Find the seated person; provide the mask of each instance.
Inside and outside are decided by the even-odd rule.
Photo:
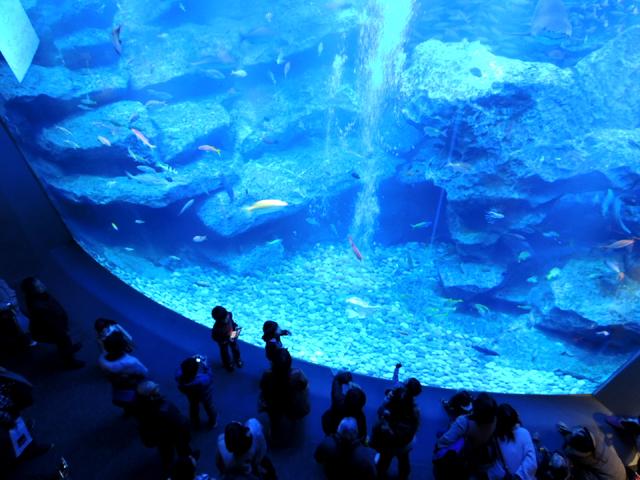
[[[558,425],[558,429],[564,438],[563,450],[572,463],[572,475],[579,480],[627,480],[626,468],[613,447],[607,443],[602,433],[593,427],[577,426],[571,429],[561,422]]]

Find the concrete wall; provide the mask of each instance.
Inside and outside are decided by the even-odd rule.
[[[633,359],[621,368],[610,378],[608,382],[599,388],[595,395],[597,399],[613,412],[617,414],[630,415],[640,415],[640,353],[637,353]]]
[[[68,231],[10,135],[5,125],[0,120],[0,247],[2,254],[0,258],[0,274],[12,284],[21,277],[37,271],[50,250],[73,241]]]

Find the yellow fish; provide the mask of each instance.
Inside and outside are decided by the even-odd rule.
[[[258,210],[272,210],[279,209],[290,205],[286,202],[281,200],[273,199],[266,199],[257,201],[249,207],[245,207],[246,212],[252,212]]]
[[[97,138],[100,143],[108,147],[111,147],[112,144],[111,143],[106,137],[102,136],[98,136]]]

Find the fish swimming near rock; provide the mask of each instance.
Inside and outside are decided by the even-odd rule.
[[[622,216],[622,208],[623,204],[621,199],[618,197],[613,200],[613,214],[615,220],[622,229],[624,231],[629,234],[631,234],[630,230],[624,223]]]
[[[97,136],[97,140],[102,144],[108,147],[111,147],[112,145],[110,141],[105,137],[100,135],[101,136]]]
[[[603,247],[603,248],[614,249],[619,249],[627,247],[630,247],[635,243],[636,239],[635,237],[631,239],[625,239],[616,241]]]
[[[219,156],[221,156],[221,151],[220,149],[210,145],[204,144],[206,145],[202,145],[198,146],[198,150],[206,152],[213,152],[217,154]]]
[[[472,348],[481,353],[485,355],[492,356],[497,356],[501,355],[499,353],[495,351],[479,345],[471,345]]]
[[[351,248],[354,254],[359,261],[363,261],[363,256],[353,240],[351,235],[349,235],[348,238]]]
[[[143,133],[138,130],[134,128],[129,129],[131,130],[138,139],[142,143],[149,148],[154,149],[156,148],[156,146],[151,144],[149,140]]]
[[[257,201],[253,204],[251,206],[245,207],[245,211],[249,212],[260,211],[260,210],[269,211],[278,210],[285,207],[289,205],[286,201],[275,199],[266,199]]]
[[[197,235],[192,238],[192,241],[196,243],[200,243],[204,242],[207,238],[207,236],[205,235]]]
[[[429,227],[433,223],[430,221],[422,221],[415,224],[412,224],[410,225],[412,229],[425,229]]]
[[[119,229],[117,225],[117,223],[116,225],[113,221],[111,224],[112,228],[116,231],[119,231]]]
[[[538,0],[534,11],[530,33],[534,37],[540,35],[549,36],[572,37],[572,27],[566,7],[562,0]]]
[[[605,261],[606,265],[614,272],[617,274],[617,278],[620,282],[624,281],[625,277],[625,273],[622,270],[617,262],[613,261]]]
[[[356,296],[345,298],[345,302],[353,306],[366,310],[373,310],[380,309],[383,307],[372,305],[366,301]]]
[[[121,32],[121,29],[122,25],[117,25],[112,31],[111,33],[112,41],[114,48],[118,55],[122,55],[122,44],[120,36]]]
[[[232,70],[230,74],[232,76],[240,78],[244,78],[248,76],[248,74],[245,70],[241,69],[236,69],[238,70]]]
[[[137,165],[136,168],[140,171],[144,173],[148,173],[153,174],[158,173],[153,167],[146,165]]]
[[[178,216],[180,216],[193,205],[195,200],[194,199],[190,199],[185,203],[178,214]]]
[[[56,124],[54,128],[68,135],[73,136],[73,133],[69,130],[64,127],[57,125]]]
[[[493,209],[490,209],[492,210],[488,210],[485,214],[485,217],[486,221],[490,223],[494,223],[499,220],[505,219],[505,215],[497,210]]]
[[[204,75],[209,78],[215,80],[222,80],[226,78],[224,74],[218,70],[216,69],[207,69],[203,71]]]

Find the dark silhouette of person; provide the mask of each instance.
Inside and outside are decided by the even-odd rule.
[[[323,465],[327,478],[331,480],[349,480],[353,479],[366,480],[372,480],[377,478],[377,473],[375,461],[376,452],[372,448],[366,447],[361,439],[357,422],[353,417],[345,417],[340,422],[335,433],[326,436],[316,449],[314,457],[317,462]]]
[[[277,322],[269,320],[264,322],[263,327],[263,334],[262,338],[265,343],[265,352],[267,359],[271,362],[276,351],[284,347],[281,340],[281,336],[287,336],[292,335],[290,331],[281,329]]]
[[[240,369],[243,365],[237,341],[241,329],[233,319],[233,314],[221,306],[217,306],[212,309],[211,315],[214,320],[211,334],[212,338],[219,346],[222,364],[231,373],[234,369],[234,364]],[[231,358],[231,357],[233,357],[233,364]]]
[[[416,378],[410,378],[405,384],[388,391],[385,400],[378,411],[378,421],[374,427],[372,435],[371,446],[379,452],[380,456],[377,463],[378,474],[380,478],[386,478],[387,472],[394,457],[398,458],[398,478],[404,480],[409,478],[410,472],[410,462],[409,455],[412,448],[414,438],[420,424],[420,412],[414,399],[422,392],[422,386]]]
[[[76,359],[74,355],[81,347],[81,343],[73,343],[69,335],[69,323],[67,313],[61,305],[47,290],[44,284],[38,279],[34,277],[27,277],[20,284],[25,296],[25,303],[30,322],[30,329],[33,339],[38,342],[55,344],[63,363],[63,367],[67,369],[74,369],[83,367],[86,362]]]
[[[202,405],[208,417],[207,429],[213,429],[217,423],[217,412],[213,404],[213,376],[210,369],[207,364],[207,358],[201,355],[195,355],[185,359],[177,370],[175,375],[179,390],[187,397],[189,404],[189,414],[192,426],[196,428],[200,427],[200,405]]]
[[[147,380],[140,383],[137,388],[137,398],[134,413],[138,423],[140,438],[145,446],[150,448],[157,447],[161,460],[164,473],[170,473],[175,454],[181,457],[192,455],[199,456],[199,452],[194,452],[190,446],[190,439],[189,422],[180,412],[176,406],[160,394],[159,385],[151,381]]]
[[[357,385],[352,383],[352,374],[347,371],[342,371],[335,375],[332,382],[331,399],[331,407],[322,415],[322,427],[325,435],[330,435],[336,433],[338,426],[344,417],[352,417],[357,421],[358,429],[358,438],[364,442],[367,435],[367,427],[366,416],[363,411],[366,401],[366,393]]]

